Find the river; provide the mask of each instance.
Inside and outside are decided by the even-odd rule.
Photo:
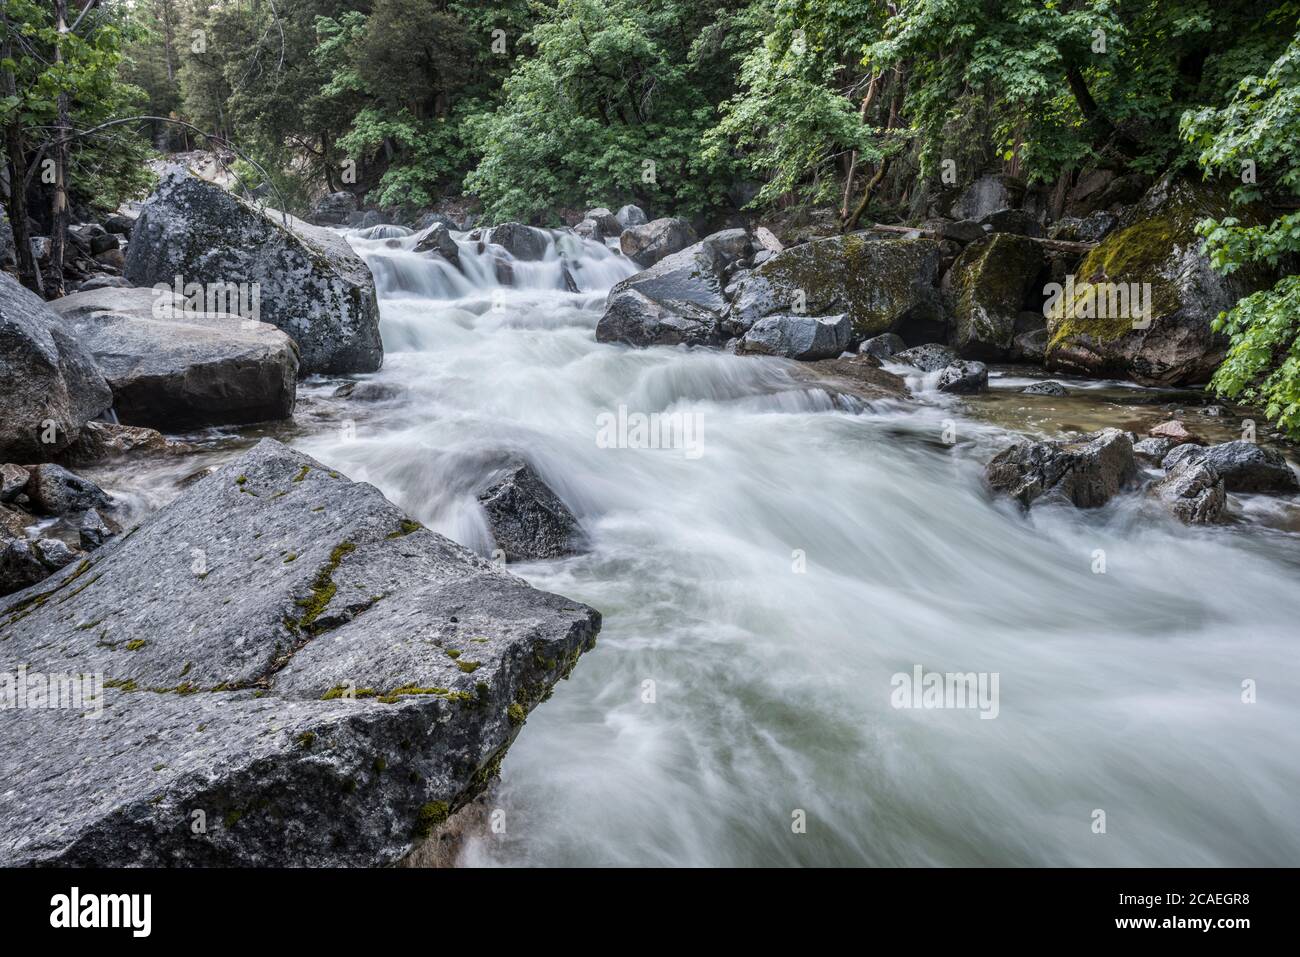
[[[966,403],[920,389],[920,400],[858,407],[791,375],[785,361],[663,347],[640,349],[597,343],[593,334],[608,288],[634,267],[606,248],[568,236],[539,263],[513,263],[514,285],[500,286],[488,251],[460,242],[464,274],[412,251],[413,237],[352,238],[380,289],[385,365],[348,400],[333,396],[339,381],[305,383],[290,442],[357,480],[369,481],[424,524],[488,555],[492,542],[475,497],[487,464],[507,451],[524,456],[581,520],[591,548],[575,558],[513,566],[531,584],[590,603],[605,615],[598,645],[527,722],[487,799],[499,827],[470,827],[457,863],[476,865],[1282,865],[1300,861],[1300,522],[1294,501],[1234,496],[1229,526],[1184,529],[1134,494],[1092,512],[1043,507],[1027,515],[984,491],[982,466],[1016,428],[1096,427],[1132,394],[1131,414],[1159,422],[1161,407],[1125,386],[1067,381],[1077,399],[1020,401],[1014,378],[995,379],[991,397]],[[998,676],[996,715],[988,708],[896,708],[896,681],[915,671]],[[699,425],[698,446],[685,449],[619,448],[598,440],[597,421],[620,411],[682,413]],[[173,493],[127,488],[138,504]],[[562,250],[580,292],[564,291]]]

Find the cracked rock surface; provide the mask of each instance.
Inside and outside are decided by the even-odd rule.
[[[527,714],[595,643],[601,616],[587,606],[539,590],[407,518],[378,492],[270,439],[216,471],[145,522],[38,585],[0,600],[0,673],[103,674],[102,710],[25,708],[0,710],[0,865],[380,865],[394,862],[487,785]]]

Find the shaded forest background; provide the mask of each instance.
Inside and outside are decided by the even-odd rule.
[[[148,157],[157,152],[228,145],[239,152],[234,169],[249,183],[270,179],[283,204],[300,213],[324,193],[345,189],[373,207],[410,213],[453,197],[469,197],[488,220],[558,225],[570,210],[633,202],[660,216],[817,209],[842,230],[869,220],[920,220],[935,195],[989,170],[1010,173],[1058,198],[1096,169],[1156,175],[1180,168],[1232,178],[1240,203],[1269,199],[1279,213],[1266,227],[1240,227],[1231,217],[1204,225],[1214,263],[1226,272],[1261,259],[1275,267],[1300,249],[1300,163],[1295,146],[1300,128],[1300,4],[1193,0],[640,0],[5,0],[0,39],[0,122],[4,128],[6,207],[25,269],[24,237],[34,228],[57,243],[76,207],[109,210],[149,188]],[[1243,395],[1269,398],[1281,419],[1300,423],[1300,287],[1291,276],[1221,320],[1250,354],[1219,382]]]

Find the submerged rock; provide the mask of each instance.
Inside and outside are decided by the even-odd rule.
[[[998,453],[986,468],[986,479],[994,491],[1009,495],[1026,507],[1038,502],[1064,501],[1081,508],[1100,507],[1122,490],[1135,482],[1138,473],[1129,436],[1117,429],[1105,429],[1075,442],[1032,442],[1018,443]]]
[[[836,358],[848,348],[852,334],[852,323],[846,313],[838,316],[816,317],[797,315],[781,315],[767,316],[755,322],[740,340],[737,349],[741,353],[777,356],[800,360]]]
[[[179,168],[164,174],[154,195],[144,204],[129,246],[125,274],[136,286],[173,285],[178,275],[184,284],[201,283],[209,291],[257,283],[259,307],[251,317],[275,326],[292,338],[299,348],[301,374],[340,374],[378,370],[383,358],[376,293],[369,269],[339,234],[287,216],[287,224],[275,210],[261,211],[228,192]]]
[[[1034,383],[1021,390],[1021,394],[1061,397],[1067,396],[1069,392],[1064,386],[1057,382],[1051,380]]]
[[[536,261],[544,258],[550,244],[548,234],[540,229],[518,223],[507,223],[488,229],[484,235],[484,241],[502,246],[507,251],[518,261]]]
[[[0,670],[45,674],[103,674],[102,713],[91,721],[78,709],[10,711],[0,723],[0,770],[9,796],[0,807],[0,865],[162,865],[369,866],[392,864],[487,786],[529,712],[593,645],[601,617],[591,608],[539,590],[410,520],[379,493],[269,439],[186,490],[176,501],[50,580],[0,602]]]
[[[509,562],[554,558],[574,554],[582,550],[584,539],[579,523],[572,513],[527,463],[517,462],[507,468],[504,474],[498,474],[477,498],[484,508],[497,545]]]
[[[191,450],[192,446],[167,440],[161,433],[151,428],[125,425],[92,420],[83,428],[77,440],[60,457],[60,462],[65,465],[78,466],[91,465],[133,453],[171,453]]]
[[[1204,444],[1203,440],[1187,429],[1181,421],[1175,420],[1170,420],[1157,424],[1148,430],[1148,435],[1157,438],[1169,439],[1174,445],[1188,443],[1199,445]]]
[[[112,392],[87,350],[63,328],[57,316],[41,299],[4,273],[0,273],[0,460],[29,462],[50,460],[75,440],[84,424],[112,406]]]
[[[773,314],[850,315],[856,337],[871,337],[909,324],[943,320],[943,309],[937,286],[941,255],[939,243],[932,240],[872,240],[860,234],[825,238],[782,250],[755,268],[740,284],[726,317],[725,328],[734,335],[743,335],[758,319]]]
[[[70,295],[52,303],[67,329],[91,352],[113,391],[114,411],[122,423],[172,431],[210,425],[239,424],[290,418],[294,409],[299,357],[292,339],[273,325],[228,314],[186,311],[184,300],[167,291],[135,288],[98,290]]]
[[[433,252],[439,254],[452,265],[459,266],[459,248],[446,225],[442,223],[434,223],[419,238],[414,248],[415,252]]]
[[[1190,458],[1180,462],[1167,472],[1164,478],[1153,484],[1151,491],[1173,515],[1185,524],[1210,524],[1219,520],[1226,504],[1225,483],[1213,466],[1203,459]]]

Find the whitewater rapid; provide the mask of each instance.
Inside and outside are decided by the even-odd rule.
[[[372,268],[380,294],[385,368],[365,381],[370,401],[351,400],[345,421],[323,421],[292,441],[306,452],[379,489],[417,520],[487,555],[493,544],[475,495],[488,464],[507,452],[524,456],[581,520],[591,550],[571,559],[511,566],[533,585],[589,603],[605,615],[599,643],[523,728],[489,797],[500,827],[474,829],[458,859],[464,865],[1295,865],[1300,859],[1300,678],[1297,674],[1300,536],[1259,526],[1184,529],[1129,495],[1096,512],[1043,508],[1026,515],[984,492],[981,465],[1011,437],[940,399],[848,409],[777,361],[666,347],[639,349],[596,343],[593,332],[609,287],[635,268],[608,248],[557,233],[543,262],[512,263],[513,284],[501,286],[494,261],[503,252],[460,238],[462,271],[413,250],[415,235],[350,236]],[[894,708],[891,680],[914,670],[999,674],[999,711]],[[680,449],[601,448],[596,422],[622,406],[634,412],[696,414],[702,433],[698,458]],[[1257,701],[1243,702],[1244,681],[1256,681]],[[581,291],[566,291],[565,267]]]

